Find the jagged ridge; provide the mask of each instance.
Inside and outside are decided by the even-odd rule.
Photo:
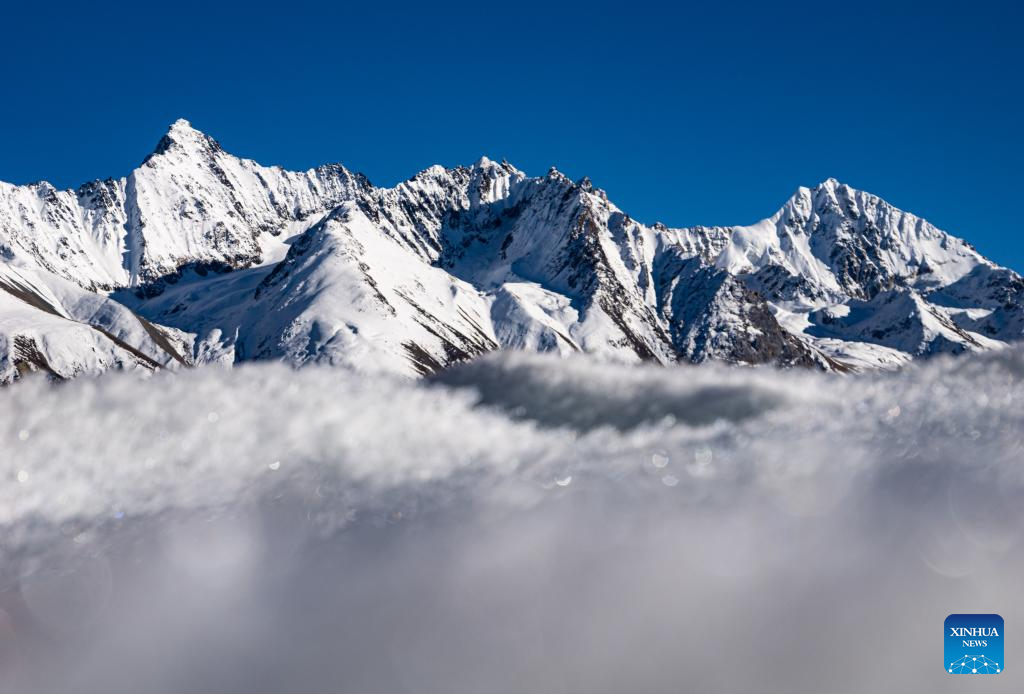
[[[574,183],[556,170],[531,178],[506,162],[479,161],[468,167],[432,167],[393,188],[378,188],[338,164],[294,173],[231,156],[213,139],[179,119],[140,166],[123,179],[91,182],[74,191],[58,191],[46,183],[0,188],[0,382],[39,369],[59,378],[116,368],[153,369],[273,358],[416,376],[497,348],[588,354],[621,361],[764,363],[841,370],[898,365],[914,357],[995,347],[1022,337],[1024,284],[1017,273],[989,262],[966,243],[873,196],[830,179],[813,188],[801,188],[776,214],[753,226],[680,229],[642,225],[620,210],[586,178]]]

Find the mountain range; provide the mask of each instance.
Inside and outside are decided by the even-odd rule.
[[[114,369],[147,371],[264,360],[326,365],[416,377],[495,349],[588,354],[608,360],[802,366],[842,372],[897,367],[917,357],[999,348],[1024,336],[1024,282],[1019,275],[982,257],[971,245],[874,196],[830,179],[812,188],[801,187],[775,214],[751,226],[674,228],[638,223],[586,179],[572,181],[554,168],[538,178],[484,157],[470,167],[431,167],[392,188],[375,187],[362,175],[335,164],[296,173],[227,154],[214,139],[179,119],[140,166],[124,178],[96,181],[64,191],[44,182],[18,186],[0,182],[0,384],[40,371],[57,380]]]

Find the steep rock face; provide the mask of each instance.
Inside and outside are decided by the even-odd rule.
[[[129,231],[137,242],[129,244],[129,269],[132,284],[152,283],[189,265],[234,269],[260,264],[265,257],[261,236],[278,236],[288,231],[291,223],[303,221],[355,196],[361,187],[369,185],[340,166],[327,166],[301,173],[286,172],[278,168],[269,168],[225,154],[215,140],[191,128],[185,121],[178,121],[160,142],[156,150],[127,180]]]
[[[662,283],[659,287],[660,312],[668,323],[674,346],[680,356],[696,364],[712,359],[744,364],[774,364],[782,366],[835,366],[815,349],[797,337],[786,332],[776,319],[763,297],[750,289],[738,278],[721,269],[703,264],[699,258],[675,256],[658,268]]]
[[[473,207],[447,220],[443,234],[447,244],[438,264],[490,295],[508,285],[532,285],[541,297],[547,292],[566,298],[576,314],[560,327],[564,345],[611,358],[671,361],[675,358],[667,334],[654,309],[650,267],[654,251],[645,248],[645,229],[628,219],[586,181],[575,184],[553,169],[547,176],[531,180],[516,175],[504,196]],[[527,313],[548,315],[541,306],[532,306]],[[520,304],[528,299],[521,290],[517,295]]]
[[[101,290],[123,285],[128,281],[128,274],[122,264],[125,230],[125,185],[124,180],[97,182],[84,186],[78,191],[58,191],[45,182],[21,186],[0,183],[0,257],[7,262],[22,260],[52,274],[77,283],[89,290]]]
[[[832,180],[800,190],[774,215],[752,226],[679,229],[642,225],[620,210],[586,178],[574,183],[556,170],[531,178],[508,163],[487,160],[448,169],[436,165],[391,188],[378,188],[338,164],[295,173],[234,157],[185,121],[177,121],[145,162],[123,179],[91,182],[74,191],[58,191],[44,182],[23,187],[0,184],[0,264],[4,269],[0,313],[0,381],[37,369],[62,377],[114,368],[179,368],[183,365],[273,359],[410,375],[427,373],[491,349],[581,352],[616,361],[701,362],[708,360],[843,370],[898,365],[913,357],[998,347],[1024,333],[1024,284],[1018,274],[983,259],[970,245],[871,195]]]
[[[294,233],[305,221],[357,196],[360,190],[369,188],[368,181],[336,164],[298,173],[264,166],[226,154],[216,141],[180,120],[173,124],[151,155],[125,179],[90,182],[73,191],[58,191],[45,182],[22,187],[0,184],[0,246],[9,258],[20,258],[93,291],[138,286],[151,295],[159,292],[168,278],[176,279],[185,267],[226,271],[264,263],[269,238]]]

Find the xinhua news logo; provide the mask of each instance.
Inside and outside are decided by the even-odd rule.
[[[944,654],[946,671],[951,674],[1000,674],[1004,668],[1004,620],[997,614],[954,614],[948,616],[945,621]]]

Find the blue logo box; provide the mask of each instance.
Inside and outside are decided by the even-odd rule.
[[[944,654],[946,672],[953,674],[1000,674],[1004,668],[1004,620],[997,614],[951,614],[945,620]]]

